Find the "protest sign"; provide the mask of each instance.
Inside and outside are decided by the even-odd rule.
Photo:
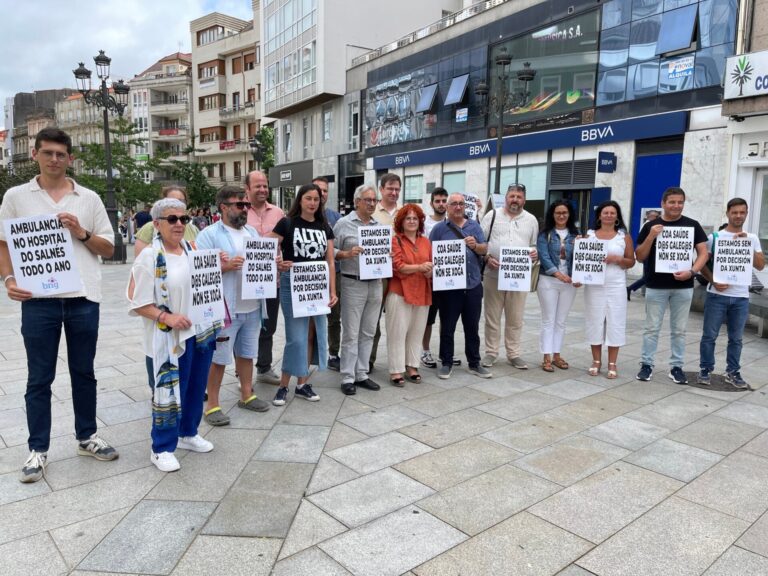
[[[314,262],[294,263],[291,268],[290,273],[292,304],[293,317],[303,317],[329,314],[331,311],[329,305],[330,299],[328,263],[324,261]]]
[[[532,261],[530,257],[531,248],[527,247],[501,247],[499,261],[498,286],[498,291],[512,291],[529,292],[531,285]]]
[[[714,241],[713,276],[714,282],[742,286],[750,286],[752,281],[753,248],[752,239],[748,237],[733,237],[725,238],[719,235]]]
[[[19,288],[30,291],[36,297],[81,291],[83,286],[78,270],[70,231],[63,226],[55,214],[5,220],[3,224],[16,282]]]
[[[466,276],[467,258],[465,241],[457,240],[432,241],[433,279],[433,291],[461,289],[466,289]]]
[[[656,249],[655,272],[660,273],[673,273],[691,269],[693,262],[692,256],[694,245],[694,227],[664,226],[656,239]]]
[[[189,311],[189,319],[195,324],[207,324],[218,321],[223,321],[226,317],[219,250],[215,249],[191,251],[189,256],[191,277],[192,301]]]
[[[358,227],[358,245],[364,250],[359,256],[360,280],[380,279],[392,277],[392,261],[391,257],[392,243],[392,227],[387,225],[373,225]]]
[[[574,246],[572,280],[573,283],[579,283],[587,285],[603,285],[605,282],[605,264],[606,252],[605,241],[593,237],[588,238],[579,238],[575,240]]]
[[[465,204],[465,217],[469,220],[476,220],[478,208],[477,203],[478,198],[476,195],[465,193],[463,193]]]
[[[504,208],[505,206],[505,196],[501,194],[492,194],[493,209],[494,208]]]
[[[243,269],[241,290],[242,300],[277,298],[277,264],[276,260],[277,238],[254,238],[244,240],[245,261]]]

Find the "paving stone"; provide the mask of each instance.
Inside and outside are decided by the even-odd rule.
[[[739,448],[762,432],[763,428],[723,418],[716,415],[709,415],[669,435],[669,439],[677,441],[723,455],[727,455]]]
[[[97,406],[97,417],[107,425],[111,425],[145,418],[151,415],[152,411],[151,404],[151,400],[146,400],[139,402],[131,402],[102,408]]]
[[[407,404],[409,408],[423,413],[434,418],[440,416],[469,408],[496,399],[496,396],[468,388],[462,388],[458,389],[445,391],[412,401]]]
[[[327,452],[368,438],[366,435],[337,421],[332,427],[323,451]]]
[[[730,576],[734,575],[745,576],[763,576],[768,573],[768,558],[759,555],[737,547],[731,547],[705,572],[703,576]]]
[[[229,428],[252,429],[271,429],[281,417],[285,409],[272,406],[271,401],[274,396],[276,387],[270,385],[268,393],[262,393],[259,386],[254,386],[254,392],[258,397],[270,403],[270,409],[266,412],[255,412],[237,407],[236,404],[239,397],[239,393],[235,396],[227,400],[221,399],[221,407],[226,413],[230,420]],[[261,385],[265,387],[268,385]]]
[[[632,419],[624,416],[620,416],[583,432],[584,435],[620,446],[629,450],[637,450],[670,433],[668,429]]]
[[[29,434],[26,422],[24,424],[0,430],[0,436],[7,446],[27,445]],[[66,436],[71,442],[70,446],[75,447],[73,422],[72,418],[62,418],[52,420],[50,435],[51,439],[59,437]],[[97,425],[99,424],[97,419]]]
[[[605,388],[591,383],[587,383],[576,380],[569,379],[544,386],[538,388],[537,391],[542,393],[549,394],[569,400],[573,401],[593,395],[598,393],[605,392]]]
[[[541,413],[566,403],[565,399],[532,390],[496,400],[477,407],[478,409],[496,416],[512,421],[520,420],[529,416]]]
[[[571,565],[562,571],[558,572],[556,576],[596,576],[592,573],[576,565]]]
[[[736,544],[741,547],[758,554],[768,557],[768,513],[765,513],[743,534]]]
[[[327,455],[360,474],[368,474],[375,471],[431,451],[430,447],[397,432],[393,432],[380,436],[364,440],[327,452]]]
[[[473,383],[468,387],[499,397],[505,397],[540,387],[539,383],[507,376],[502,378],[497,377]]]
[[[578,565],[602,576],[692,576],[700,574],[726,550],[748,525],[746,522],[672,496],[577,561]]]
[[[525,512],[521,512],[418,567],[412,571],[418,576],[461,576],[467,574],[503,574],[507,576],[548,576],[567,566],[590,549],[591,544],[582,539]]]
[[[528,511],[570,532],[595,543],[601,542],[658,504],[678,490],[683,484],[677,481],[626,463],[618,462],[553,495],[532,507]]]
[[[424,509],[451,525],[472,536],[477,534],[560,490],[560,486],[508,465],[504,465],[426,498],[417,504]]]
[[[128,571],[157,574],[169,574],[215,508],[215,503],[178,501],[142,501],[114,528],[78,566],[83,569],[100,571]]]
[[[734,402],[717,412],[718,416],[729,419],[764,428],[768,428],[768,407],[746,402]]]
[[[2,572],[5,576],[48,576],[60,574],[67,574],[68,568],[62,557],[48,534],[42,533],[0,546],[0,557],[3,565]]]
[[[311,463],[317,462],[321,454],[331,427],[321,426],[307,426],[278,424],[274,426],[253,457],[260,460],[273,461]]]
[[[134,505],[160,480],[162,473],[154,469],[130,471],[121,475],[9,504],[0,507],[0,544],[67,525]]]
[[[21,426],[25,426],[26,428],[27,422],[26,413],[24,409],[20,408],[14,408],[0,411],[0,430]]]
[[[371,411],[373,407],[348,396],[345,398],[337,416],[337,420],[347,417]]]
[[[280,561],[275,566],[271,576],[352,576],[349,572],[318,548],[310,548],[295,555]]]
[[[29,455],[29,450],[25,441],[24,444],[10,446],[0,450],[0,474],[11,472],[15,472],[19,473],[24,463]],[[60,436],[51,438],[48,453],[48,462],[49,466],[53,462],[77,457],[76,444],[73,437]]]
[[[740,398],[742,401],[756,404],[764,406],[768,406],[768,391],[764,387],[761,389],[759,389],[753,392],[749,392]],[[765,373],[760,374],[760,380],[764,379]],[[756,384],[753,384],[753,388],[757,386]]]
[[[764,432],[748,443],[744,446],[743,450],[768,459],[768,432]]]
[[[465,540],[467,536],[432,516],[411,505],[363,526],[344,533],[322,543],[317,546],[355,575],[397,576],[454,546]]]
[[[671,382],[654,382],[656,381],[642,382],[634,380],[631,382],[612,388],[606,392],[606,394],[626,401],[641,405],[649,404],[676,393],[680,392],[680,387]]]
[[[315,469],[312,478],[306,491],[307,496],[359,477],[358,473],[343,465],[328,456],[322,455]]]
[[[416,457],[394,466],[399,471],[436,490],[442,490],[507,463],[519,456],[518,452],[482,438],[475,437]]]
[[[514,465],[556,483],[565,486],[572,484],[607,466],[613,462],[622,458],[628,454],[626,450],[601,441],[579,435],[562,441],[516,460]]]
[[[387,514],[433,494],[433,490],[390,468],[386,468],[315,494],[308,498],[311,502],[350,527],[355,527]]]
[[[341,533],[346,531],[348,528],[304,498],[301,503],[292,524],[289,532],[282,546],[278,560],[293,555]]]
[[[418,384],[407,383],[403,388],[391,386],[388,382],[388,377],[379,377],[374,374],[372,379],[381,385],[381,391],[374,391],[358,388],[355,397],[358,401],[367,405],[378,409],[403,403],[412,400],[433,394],[443,392],[446,388],[425,382]],[[459,387],[463,387],[462,383]]]
[[[642,407],[626,415],[631,418],[673,430],[679,429],[721,408],[727,404],[723,401],[685,392],[679,392]]]
[[[267,434],[266,430],[251,430],[215,428],[205,437],[214,444],[214,451],[203,454],[190,454],[183,460],[182,467],[178,472],[166,475],[162,480],[149,494],[147,498],[162,500],[174,500],[182,496],[187,501],[218,501],[222,499],[245,467]]]
[[[175,576],[207,576],[215,574],[225,574],[229,576],[269,576],[280,546],[280,541],[274,539],[256,538],[225,537],[198,535],[171,574]]]
[[[475,409],[471,408],[442,416],[400,429],[400,432],[436,448],[440,448],[467,438],[478,435],[509,423],[508,421]]]
[[[26,405],[24,395],[23,393],[17,393],[15,394],[0,394],[0,410],[12,410],[18,408],[25,408]]]
[[[73,568],[117,525],[130,510],[130,508],[125,508],[107,514],[72,524],[50,531],[51,536],[69,568]]]
[[[721,460],[723,456],[705,450],[664,438],[626,457],[625,460],[647,469],[688,483]]]
[[[349,417],[342,419],[343,423],[369,436],[381,435],[394,430],[429,419],[426,415],[408,408],[404,406],[396,405]]]
[[[588,426],[594,426],[625,414],[637,408],[638,405],[627,401],[609,396],[606,391],[602,393],[593,395],[557,408],[553,413],[567,415],[581,421]]]
[[[737,451],[706,472],[682,489],[678,495],[688,500],[754,523],[768,508],[768,485],[764,482],[755,482],[754,478],[768,478],[768,460],[743,451]]]
[[[50,493],[51,489],[48,483],[46,482],[47,478],[33,484],[23,484],[19,481],[20,473],[23,461],[20,461],[15,471],[0,475],[0,506],[10,503]]]
[[[285,538],[295,513],[299,505],[313,470],[313,464],[277,462],[269,462],[252,460],[244,470],[219,505],[204,529],[202,533],[209,535]]]
[[[556,442],[564,438],[582,431],[586,426],[581,422],[569,416],[544,413],[521,420],[493,430],[483,434],[483,437],[514,449],[520,452],[529,453]]]
[[[284,410],[279,420],[279,424],[288,425],[332,426],[343,402],[346,397],[341,393],[340,389],[328,389],[322,391],[320,402],[291,402]]]

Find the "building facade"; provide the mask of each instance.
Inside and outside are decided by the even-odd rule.
[[[261,127],[261,46],[258,28],[253,25],[258,19],[259,1],[253,0],[254,20],[246,21],[216,13],[209,14],[191,22],[190,29],[192,37],[193,119],[197,160],[208,164],[208,180],[216,187],[228,184],[242,186],[245,175],[257,167],[249,144]]]
[[[91,144],[104,144],[104,138],[102,120],[102,111],[95,106],[88,104],[80,93],[75,93],[55,103],[55,113],[56,125],[68,133],[72,139],[75,161],[73,167],[76,173],[80,173],[82,169],[82,163],[77,157],[79,152]]]

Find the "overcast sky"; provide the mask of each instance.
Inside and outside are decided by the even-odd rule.
[[[247,20],[252,18],[251,0],[68,0],[0,0],[0,45],[3,55],[0,61],[0,111],[6,99],[16,93],[55,88],[77,88],[72,72],[81,61],[96,74],[93,58],[102,49],[112,59],[111,80],[128,79],[147,68],[163,56],[179,51],[190,52],[190,21],[214,11]],[[0,114],[0,127],[4,116]]]

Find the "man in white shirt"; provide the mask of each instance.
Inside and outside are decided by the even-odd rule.
[[[700,370],[697,380],[699,384],[710,385],[710,375],[715,369],[715,344],[722,324],[726,322],[728,337],[725,380],[735,388],[748,389],[749,385],[742,378],[740,372],[740,361],[743,333],[749,313],[749,287],[745,285],[731,285],[713,281],[713,271],[706,266],[700,272],[709,282],[704,310],[703,332],[700,344]],[[747,238],[751,241],[752,259],[753,267],[761,271],[766,264],[759,239],[755,234],[744,232],[743,227],[748,214],[748,204],[743,198],[732,198],[727,204],[727,214],[728,223],[725,228],[708,236],[707,248],[710,255],[716,255],[715,238]]]
[[[28,183],[7,190],[0,208],[0,270],[9,298],[21,302],[22,314],[21,330],[27,355],[28,376],[25,396],[30,454],[23,466],[20,481],[26,483],[39,481],[44,474],[50,440],[51,420],[51,386],[55,377],[59,344],[63,326],[67,345],[68,368],[70,373],[78,454],[93,457],[101,461],[117,459],[117,451],[97,435],[96,413],[97,389],[94,367],[99,321],[99,303],[102,299],[100,257],[111,257],[114,249],[114,233],[102,201],[96,193],[79,185],[65,174],[73,161],[71,137],[58,128],[45,128],[37,134],[32,155],[41,172]],[[82,280],[82,290],[50,297],[35,297],[33,293],[18,286],[11,260],[2,220],[55,214],[72,237],[76,265]]]
[[[505,316],[504,341],[508,362],[514,367],[523,370],[528,366],[520,356],[520,343],[527,292],[507,292],[498,290],[498,276],[500,249],[502,246],[523,247],[531,247],[531,259],[535,262],[538,258],[535,247],[538,234],[538,222],[535,216],[524,209],[526,194],[525,186],[521,184],[512,184],[508,188],[505,198],[505,206],[488,212],[482,219],[481,226],[488,241],[488,251],[483,285],[484,289],[485,342],[486,352],[482,362],[483,367],[492,367],[498,355],[499,343],[499,334],[502,312]]]
[[[231,319],[231,324],[220,331],[216,339],[216,347],[209,373],[207,388],[208,402],[204,413],[206,422],[213,426],[229,425],[230,420],[220,407],[219,394],[225,369],[231,363],[234,354],[236,371],[240,382],[241,399],[237,402],[240,408],[263,413],[269,409],[269,404],[256,396],[252,390],[253,360],[257,357],[259,334],[261,329],[262,307],[266,308],[264,300],[242,298],[242,275],[245,262],[244,243],[246,239],[258,238],[259,234],[254,228],[246,224],[250,205],[244,191],[234,186],[224,186],[217,193],[216,202],[222,219],[201,231],[196,240],[198,249],[217,249],[221,251],[221,266],[223,274],[224,297]]]

